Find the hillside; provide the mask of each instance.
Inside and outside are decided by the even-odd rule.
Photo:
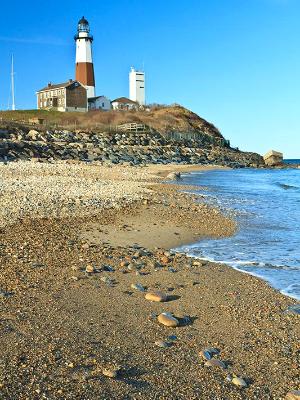
[[[116,126],[126,123],[141,123],[149,126],[160,133],[165,133],[170,131],[185,132],[202,132],[212,136],[222,138],[220,131],[215,126],[191,111],[183,107],[177,105],[166,107],[160,106],[154,107],[149,111],[91,111],[87,113],[64,113],[52,111],[35,110],[23,111],[4,111],[0,112],[0,119],[7,121],[16,121],[25,123],[32,118],[44,118],[46,125],[52,126],[57,125],[61,127],[70,128],[85,129],[110,130]]]
[[[39,159],[46,161],[53,160],[74,160],[117,164],[122,163],[128,163],[135,165],[152,163],[157,164],[175,163],[180,164],[216,164],[234,167],[264,166],[264,161],[260,155],[253,153],[242,152],[237,149],[230,148],[230,142],[225,140],[216,127],[194,113],[180,106],[171,107],[155,107],[148,111],[121,111],[78,113],[65,113],[42,111],[30,111],[0,112],[0,160]],[[135,131],[128,131],[119,126],[125,123],[134,123],[143,124],[142,129]],[[44,118],[44,125],[31,123],[33,118]]]

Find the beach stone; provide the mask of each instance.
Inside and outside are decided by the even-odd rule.
[[[131,284],[131,288],[139,291],[144,292],[145,290],[145,289],[142,284],[136,283],[138,284]]]
[[[103,369],[102,373],[103,373],[104,376],[111,378],[116,378],[118,374],[118,370],[114,369]]]
[[[86,270],[85,268],[86,273],[94,273],[95,271],[94,267],[91,265],[86,266]]]
[[[169,173],[167,176],[167,179],[174,180],[180,180],[181,178],[181,173],[179,172],[171,172],[173,173]]]
[[[291,391],[286,395],[285,400],[300,400],[300,390],[293,390]]]
[[[194,266],[200,267],[204,264],[200,261],[194,261],[193,263],[193,267]]]
[[[244,379],[239,377],[235,377],[232,379],[232,383],[237,386],[240,387],[246,387],[248,386]]]
[[[109,278],[105,276],[103,277],[101,277],[100,280],[106,284],[111,284],[112,282],[113,281]]]
[[[300,315],[300,304],[295,304],[290,306],[289,306],[286,311],[287,312],[297,315]]]
[[[168,327],[176,327],[179,325],[179,321],[170,313],[161,313],[158,317],[158,322]]]
[[[212,360],[208,360],[205,364],[205,366],[210,367],[215,367],[223,369],[226,369],[226,367],[225,363],[220,360],[214,359],[210,359]]]
[[[166,342],[162,340],[157,340],[159,341],[155,341],[155,345],[162,348],[166,348],[170,347],[170,343]]]
[[[206,350],[203,350],[199,352],[200,357],[201,357],[206,360],[211,360],[212,356],[211,353]]]
[[[211,348],[207,348],[204,350],[208,352],[212,355],[216,355],[220,354],[220,351],[218,349],[210,347]]]
[[[102,268],[103,271],[108,272],[114,272],[115,271],[114,268],[108,265],[104,265]]]
[[[163,255],[160,259],[161,264],[166,265],[170,262],[169,256],[168,258],[167,256]]]
[[[145,298],[147,300],[154,302],[163,302],[167,301],[168,297],[167,295],[159,291],[155,291],[157,292],[152,292],[146,293]]]

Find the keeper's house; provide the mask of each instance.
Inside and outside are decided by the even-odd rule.
[[[77,81],[69,80],[68,82],[59,84],[53,84],[49,83],[48,86],[38,91],[37,92],[37,108],[44,110],[54,110],[64,112],[88,112],[88,107],[87,90],[82,84]]]

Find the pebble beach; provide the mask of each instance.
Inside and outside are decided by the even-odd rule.
[[[237,224],[215,209],[181,190],[180,183],[170,185],[166,181],[174,171],[185,172],[202,168],[198,166],[151,166],[107,165],[57,161],[50,163],[21,161],[0,166],[0,399],[52,399],[194,399],[213,400],[266,399],[279,400],[300,398],[300,332],[296,301],[281,294],[259,279],[219,264],[198,260],[172,250],[177,247],[208,237],[218,238],[234,234]]]

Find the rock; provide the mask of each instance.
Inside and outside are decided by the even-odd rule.
[[[203,350],[199,352],[200,357],[201,357],[206,360],[211,360],[212,358],[212,357],[211,353],[206,350]]]
[[[94,267],[91,265],[87,265],[85,271],[87,273],[94,273],[95,271]]]
[[[179,325],[179,321],[170,313],[161,313],[158,317],[158,322],[168,327],[176,327]]]
[[[33,141],[37,140],[37,138],[39,134],[39,132],[35,130],[30,130],[26,136],[26,139],[29,140],[35,140]]]
[[[193,267],[194,266],[200,267],[204,264],[200,261],[194,261],[193,263]]]
[[[285,400],[300,400],[300,390],[293,390],[291,391],[286,395]]]
[[[246,387],[248,386],[244,379],[239,377],[234,377],[231,382],[235,385],[239,387]]]
[[[103,369],[102,373],[103,373],[104,376],[111,378],[116,378],[118,374],[118,370],[116,369]]]
[[[166,348],[170,347],[170,343],[160,340],[159,340],[155,342],[155,345],[162,348]]]
[[[12,292],[8,292],[1,289],[0,290],[0,297],[4,298],[8,298],[14,295],[13,294]]]
[[[214,348],[207,348],[204,350],[208,352],[212,355],[216,355],[220,354],[220,351],[218,349]]]
[[[210,367],[217,367],[222,369],[226,369],[226,367],[225,363],[220,360],[214,359],[210,359],[212,360],[208,360],[205,364],[205,366]]]
[[[300,315],[300,304],[296,304],[289,306],[286,311],[286,312],[291,313],[296,315]]]
[[[167,295],[159,291],[155,291],[157,292],[150,292],[145,295],[145,299],[154,302],[163,302],[167,301],[168,297]]]
[[[100,280],[106,284],[110,285],[111,283],[112,285],[112,280],[109,278],[105,276],[103,277],[101,277]]]
[[[139,291],[144,292],[145,290],[145,289],[142,284],[136,283],[138,284],[131,284],[131,288]]]
[[[173,173],[169,173],[167,176],[167,179],[174,180],[180,180],[181,178],[181,173],[179,172],[171,172]]]
[[[114,272],[115,271],[114,268],[108,265],[106,265],[102,267],[102,270],[106,272]]]
[[[169,257],[168,257],[164,255],[165,256],[162,256],[160,260],[161,264],[166,265],[170,262],[170,261]]]

